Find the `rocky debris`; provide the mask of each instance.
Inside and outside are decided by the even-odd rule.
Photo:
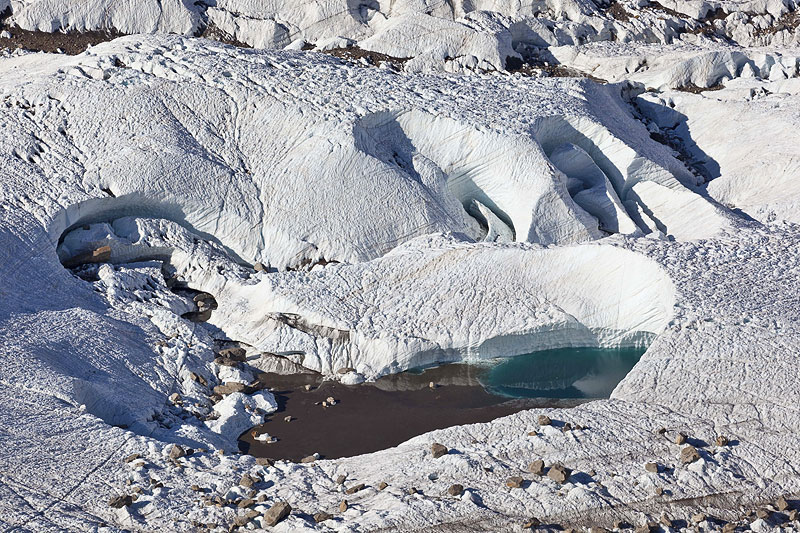
[[[342,500],[342,501],[339,505],[339,509],[342,513],[348,510],[348,504],[347,500]]]
[[[266,526],[271,527],[275,525],[287,517],[290,513],[292,509],[288,503],[284,502],[277,502],[268,509],[263,516],[263,520]]]
[[[635,533],[649,533],[655,530],[658,526],[654,523],[651,523],[647,522],[649,523],[639,525],[634,529]]]
[[[703,522],[707,520],[707,516],[703,513],[696,513],[698,514],[694,514],[691,518],[691,522],[695,524],[698,524]]]
[[[659,465],[657,463],[653,462],[647,462],[644,467],[647,472],[656,473],[658,473],[659,469]]]
[[[168,398],[170,402],[174,404],[178,404],[182,403],[182,399],[180,394],[178,393],[172,393]]]
[[[246,350],[240,347],[234,347],[230,348],[227,348],[219,351],[218,354],[219,357],[233,361],[240,362],[246,361]]]
[[[245,392],[249,388],[245,384],[238,382],[227,382],[222,385],[215,386],[213,390],[216,395],[225,396],[234,393]]]
[[[342,375],[353,372],[356,372],[356,369],[351,367],[344,367],[337,370],[337,374]]]
[[[254,484],[258,482],[258,479],[248,473],[244,473],[240,479],[239,485],[246,488],[251,488]]]
[[[415,487],[410,487],[407,491],[407,492],[409,495],[413,495],[418,493],[418,489]]]
[[[133,495],[117,495],[110,498],[108,502],[108,505],[113,508],[118,509],[129,506],[133,503]]]
[[[250,516],[249,518],[246,514],[244,515],[239,515],[234,518],[233,526],[237,527],[242,527],[247,525],[251,520]]]
[[[534,517],[522,524],[522,528],[525,529],[532,529],[539,526],[541,524],[540,520]]]
[[[800,521],[800,511],[796,510],[791,510],[788,514],[788,519],[791,521]]]
[[[672,528],[673,526],[673,522],[671,518],[667,515],[666,514],[662,514],[659,521],[664,527],[668,528]]]
[[[309,391],[311,391],[313,387],[311,384],[307,384],[305,385],[304,386],[304,390]]]
[[[433,389],[437,388],[437,384],[436,383],[431,381],[430,383],[429,381],[429,388]]]
[[[313,516],[315,523],[320,523],[329,520],[333,518],[333,515],[329,513],[325,512],[320,512],[313,515]]]
[[[538,418],[538,424],[541,426],[548,426],[552,424],[552,421],[550,417],[546,415],[539,415]]]
[[[609,530],[605,528],[598,526],[594,526],[589,529],[590,533],[609,533]]]
[[[332,397],[328,397],[326,400],[326,403],[331,406],[336,405],[337,401]]]
[[[700,459],[700,455],[695,447],[690,444],[681,450],[680,455],[681,462],[684,464],[688,464]]]
[[[174,460],[183,457],[187,455],[185,449],[178,445],[173,445],[168,454],[169,458]]]
[[[441,444],[437,443],[433,443],[431,446],[431,453],[434,459],[436,459],[448,454],[448,448]]]
[[[207,386],[208,384],[207,380],[202,376],[194,372],[190,372],[189,376],[191,380],[199,383],[204,386]]]
[[[460,496],[464,493],[464,489],[463,485],[459,484],[452,484],[447,490],[448,494],[452,496]]]
[[[663,495],[664,491],[665,490],[661,487],[657,487],[654,489],[654,493],[656,496],[660,496]]]
[[[505,483],[507,487],[512,488],[520,488],[523,486],[524,480],[521,476],[512,476],[507,479]]]
[[[356,493],[362,490],[366,487],[365,484],[361,483],[347,489],[346,489],[345,493],[349,495],[355,494]]]
[[[573,430],[573,427],[571,423],[567,422],[562,427],[562,433],[565,433]]]
[[[124,461],[125,463],[129,463],[137,459],[141,458],[141,454],[137,453],[133,453],[125,458]]]
[[[737,527],[736,523],[730,522],[724,525],[722,529],[722,533],[734,533]]]
[[[266,268],[264,264],[260,262],[256,262],[254,265],[254,271],[259,272],[266,272]]]
[[[785,497],[782,496],[776,501],[775,506],[777,510],[782,512],[787,510],[790,508],[790,504],[788,502],[785,498]]]
[[[388,487],[388,484],[385,482],[381,482],[378,486],[378,490],[383,490]]]
[[[301,459],[300,463],[311,463],[315,462],[318,458],[317,454],[312,454],[314,455],[307,456]]]
[[[729,442],[729,439],[725,436],[719,435],[721,436],[717,436],[715,441],[716,445],[721,447],[724,446],[728,446]]]
[[[289,422],[291,422],[293,419],[294,418],[290,415],[284,418],[284,421]]]
[[[343,485],[347,478],[348,477],[344,474],[342,474],[337,477],[336,482],[339,485]]]
[[[677,434],[674,440],[675,444],[681,445],[687,442],[687,436],[686,434],[681,432]]]
[[[241,362],[224,357],[216,357],[213,362],[218,365],[221,366],[237,367]]]
[[[529,431],[528,434],[528,436],[537,436],[538,434],[538,432],[536,431]]]
[[[256,503],[254,499],[248,498],[244,498],[246,499],[241,500],[237,505],[238,508],[242,509],[251,507]]]
[[[556,464],[550,467],[547,474],[549,478],[557,482],[562,484],[566,482],[570,475],[570,470],[563,466],[564,465]]]
[[[274,466],[274,462],[272,459],[260,457],[256,459],[256,464],[260,466]]]
[[[532,462],[528,465],[528,470],[531,474],[538,475],[543,475],[544,471],[544,461],[540,459]]]

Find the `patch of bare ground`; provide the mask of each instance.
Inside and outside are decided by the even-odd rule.
[[[0,14],[0,33],[10,35],[5,37],[0,37],[0,49],[38,51],[53,53],[65,53],[71,55],[76,55],[83,52],[89,47],[104,42],[112,40],[123,35],[115,30],[103,30],[80,32],[75,31],[67,32],[47,32],[26,30],[14,25],[7,24],[7,20],[11,13],[9,8]]]
[[[606,84],[607,80],[602,79],[582,71],[560,65],[554,65],[534,60],[529,60],[525,62],[521,62],[517,65],[507,65],[507,70],[512,73],[518,73],[524,76],[537,76],[571,78],[586,78],[598,83]]]
[[[221,43],[242,48],[252,48],[251,46],[243,42],[237,40],[233,37],[222,30],[210,21],[199,33],[197,36],[203,38],[220,42]]]
[[[385,64],[395,70],[402,70],[402,66],[411,58],[399,58],[380,53],[369,51],[354,46],[345,48],[335,48],[321,52],[355,64],[364,64],[379,67]]]
[[[796,10],[784,14],[775,21],[775,23],[768,27],[763,29],[758,29],[754,31],[755,36],[772,35],[784,30],[788,30],[790,32],[794,32],[800,25],[800,11]]]
[[[611,16],[616,20],[623,22],[627,22],[631,19],[630,15],[620,3],[613,1],[609,6],[606,11]]]
[[[689,83],[674,89],[682,92],[686,92],[695,94],[699,94],[703,92],[710,91],[717,91],[723,89],[724,87],[723,83],[718,83],[712,86],[708,87],[700,87],[692,83]]]

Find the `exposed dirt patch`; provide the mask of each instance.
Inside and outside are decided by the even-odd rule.
[[[609,6],[606,11],[611,16],[616,20],[623,22],[628,22],[630,19],[630,15],[620,3],[613,1]]]
[[[243,48],[252,48],[251,46],[243,42],[237,40],[212,23],[210,21],[207,26],[201,30],[197,36],[199,37],[217,41],[221,43]]]
[[[70,55],[76,55],[85,51],[88,47],[112,40],[123,35],[115,31],[61,32],[49,33],[37,31],[24,30],[18,27],[0,24],[0,31],[6,31],[11,34],[11,38],[0,38],[0,49],[39,51],[50,53],[64,53]]]
[[[764,29],[758,29],[753,33],[757,36],[772,35],[784,30],[788,30],[790,33],[795,31],[800,25],[800,11],[796,10],[791,12],[786,13],[776,20],[774,24]]]
[[[542,61],[531,59],[517,65],[506,64],[508,72],[517,73],[527,76],[539,76],[543,74],[547,77],[587,78],[598,83],[606,84],[607,80],[602,79],[585,72],[560,65],[546,64]]]
[[[345,48],[336,48],[320,52],[357,64],[380,67],[384,64],[396,70],[402,70],[402,66],[411,58],[399,58],[380,53],[368,51],[357,47],[349,47]]]
[[[716,91],[724,89],[724,85],[721,83],[708,87],[700,87],[692,83],[690,83],[674,89],[678,91],[691,93],[695,94],[699,94],[703,92],[710,91]]]

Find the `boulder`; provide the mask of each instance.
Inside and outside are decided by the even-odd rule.
[[[275,525],[287,517],[290,513],[292,509],[288,503],[284,502],[277,502],[268,509],[263,516],[263,519],[266,526],[271,527]]]
[[[448,454],[448,448],[441,444],[437,443],[433,443],[431,446],[431,453],[434,459],[436,459]]]

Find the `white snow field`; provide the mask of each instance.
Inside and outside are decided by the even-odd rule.
[[[756,531],[799,530],[783,513],[744,517],[800,490],[800,111],[800,69],[796,5],[791,1],[531,2],[511,0],[145,1],[0,0],[10,28],[49,32],[95,30],[133,33],[77,54],[0,53],[0,464],[0,531],[401,531],[517,531],[534,518],[551,526],[717,531],[729,520]],[[443,429],[363,457],[268,465],[237,453],[237,437],[278,409],[274,395],[253,385],[266,351],[349,384],[427,364],[508,356],[561,346],[650,346],[610,398],[567,409],[529,410],[487,423]],[[573,470],[565,484],[527,471],[537,458]],[[291,504],[291,515],[272,527],[263,515],[277,501]],[[324,52],[347,47],[374,59],[343,60]],[[217,356],[221,347],[244,347],[233,363]],[[195,37],[197,33],[250,45],[252,50]],[[434,459],[432,442],[446,445],[451,452]],[[505,485],[511,475],[527,479],[520,489]],[[457,498],[446,491],[455,482],[466,488]],[[344,490],[358,482],[367,488],[346,496]],[[690,443],[700,458],[683,461]],[[227,390],[224,399],[212,398],[216,386]],[[540,413],[557,422],[539,427]],[[319,511],[334,515],[316,524]]]

